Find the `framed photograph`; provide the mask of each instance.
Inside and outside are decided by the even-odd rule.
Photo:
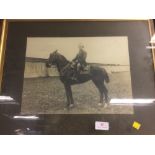
[[[148,127],[148,123],[151,122],[152,115],[155,116],[155,107],[153,103],[155,96],[154,63],[154,52],[151,38],[154,33],[154,26],[152,20],[4,20],[3,24],[1,44],[1,95],[11,97],[16,102],[15,106],[6,105],[10,115],[27,116],[38,116],[37,124],[35,121],[29,122],[29,128],[33,128],[36,123],[35,130],[40,128],[40,134],[150,134],[154,133],[155,125]],[[94,126],[98,122],[102,122],[109,125],[106,130],[99,130]],[[133,129],[133,122],[138,121],[142,126],[140,130]],[[145,99],[150,99],[152,104],[145,103]]]

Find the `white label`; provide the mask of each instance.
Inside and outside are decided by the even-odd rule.
[[[109,122],[105,122],[97,121],[95,123],[95,130],[109,130]]]

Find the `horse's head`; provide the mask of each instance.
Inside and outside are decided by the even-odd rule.
[[[52,66],[52,65],[56,65],[58,56],[59,55],[57,50],[55,51],[49,55],[49,57],[46,63],[46,67],[48,67],[48,68]]]

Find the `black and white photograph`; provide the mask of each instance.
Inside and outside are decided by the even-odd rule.
[[[95,114],[134,114],[133,105],[117,105],[110,103],[110,99],[117,99],[132,98],[129,52],[128,43],[128,36],[113,36],[107,37],[102,37],[28,37],[27,40],[24,77],[24,82],[22,99],[21,112],[23,114]]]
[[[1,104],[0,110],[3,116],[2,132],[8,134],[50,134],[59,135],[70,134],[86,135],[115,134],[119,135],[130,134],[154,134],[155,126],[147,125],[154,119],[154,100],[155,96],[154,73],[154,52],[152,44],[154,36],[153,25],[153,20],[112,20],[51,20],[4,20],[3,25],[4,29],[1,52],[4,54],[0,61],[5,64],[1,70],[2,76],[1,87],[2,93],[2,97],[8,100]]]

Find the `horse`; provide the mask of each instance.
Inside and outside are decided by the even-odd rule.
[[[71,86],[76,84],[80,84],[88,81],[91,80],[95,85],[99,91],[100,97],[99,103],[103,105],[104,106],[109,103],[108,91],[104,83],[104,81],[107,83],[111,82],[110,81],[107,71],[103,68],[93,65],[89,65],[89,72],[86,74],[79,74],[77,78],[79,79],[77,80],[75,80],[70,77],[66,74],[65,75],[66,70],[68,72],[70,72],[74,69],[71,67],[71,62],[69,61],[62,55],[57,51],[52,52],[54,53],[50,53],[49,57],[46,62],[46,67],[49,68],[53,65],[55,65],[57,68],[60,75],[60,79],[64,86],[66,93],[68,107],[73,107],[74,105],[74,101],[73,99]]]

